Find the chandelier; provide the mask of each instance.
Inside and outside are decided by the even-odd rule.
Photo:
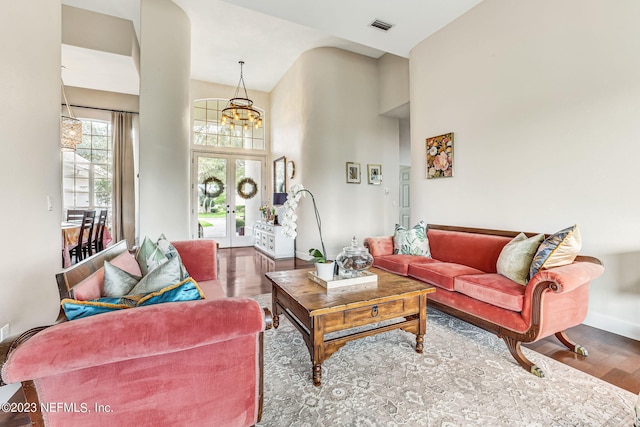
[[[74,117],[69,106],[64,89],[64,83],[62,80],[62,93],[69,116],[61,115],[61,133],[60,137],[61,143],[61,149],[65,151],[74,151],[77,145],[82,144],[82,122]]]
[[[243,69],[244,61],[239,61],[240,67],[240,79],[233,98],[229,100],[226,106],[222,111],[222,125],[228,125],[232,130],[237,126],[241,126],[247,130],[251,125],[257,129],[262,126],[262,117],[260,112],[253,107],[253,101],[248,98],[247,92],[243,77]],[[241,96],[240,90],[241,86],[244,92],[244,97]]]

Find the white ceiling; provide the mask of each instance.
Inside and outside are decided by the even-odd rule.
[[[376,58],[387,52],[406,57],[415,45],[482,1],[478,0],[403,0],[400,4],[387,0],[330,0],[314,1],[288,0],[173,0],[189,17],[192,29],[191,76],[195,79],[236,86],[239,78],[239,60],[245,60],[244,75],[247,88],[269,92],[302,53],[314,47],[333,46]],[[116,55],[96,53],[98,59],[92,60],[88,58],[93,51],[63,46],[64,84],[125,93],[137,93],[138,79],[133,63],[128,64]],[[140,34],[140,0],[62,0],[64,4],[132,20],[139,38]],[[368,26],[376,18],[395,25],[387,33]],[[127,79],[127,72],[136,74]],[[110,56],[114,63],[109,66]]]

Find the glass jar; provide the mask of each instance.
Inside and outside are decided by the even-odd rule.
[[[359,246],[356,237],[354,236],[351,243],[351,246],[344,247],[342,252],[337,256],[336,261],[339,267],[339,277],[346,278],[357,277],[359,273],[371,267],[373,263],[373,258],[366,247]]]

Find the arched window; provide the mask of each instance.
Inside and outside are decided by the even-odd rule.
[[[193,140],[193,144],[203,146],[209,146],[219,148],[234,148],[265,151],[264,130],[264,126],[257,128],[249,125],[247,128],[239,127],[232,129],[228,126],[222,125],[221,120],[221,111],[226,107],[228,100],[224,99],[203,99],[195,101],[194,105]],[[258,109],[264,117],[264,111],[260,108],[253,106]]]

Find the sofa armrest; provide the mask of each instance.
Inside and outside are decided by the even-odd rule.
[[[562,293],[566,293],[589,283],[603,274],[604,268],[602,265],[594,262],[576,262],[567,265],[539,271],[532,278],[527,285],[526,297],[530,297],[535,287],[539,284],[552,282],[550,288],[555,292]]]
[[[364,246],[368,248],[370,253],[374,258],[377,257],[387,255],[392,255],[394,250],[393,241],[393,236],[382,236],[380,237],[369,237],[364,240]]]
[[[218,244],[216,241],[208,239],[199,239],[197,240],[173,241],[171,242],[177,250],[188,273],[197,281],[213,280],[218,278],[218,269],[217,254]]]
[[[48,328],[12,349],[1,369],[1,377],[5,383],[13,383],[45,377],[71,371],[128,360],[160,355],[231,340],[243,336],[260,334],[265,328],[265,314],[257,302],[249,298],[224,298],[220,299],[169,303],[121,310],[57,324]]]

